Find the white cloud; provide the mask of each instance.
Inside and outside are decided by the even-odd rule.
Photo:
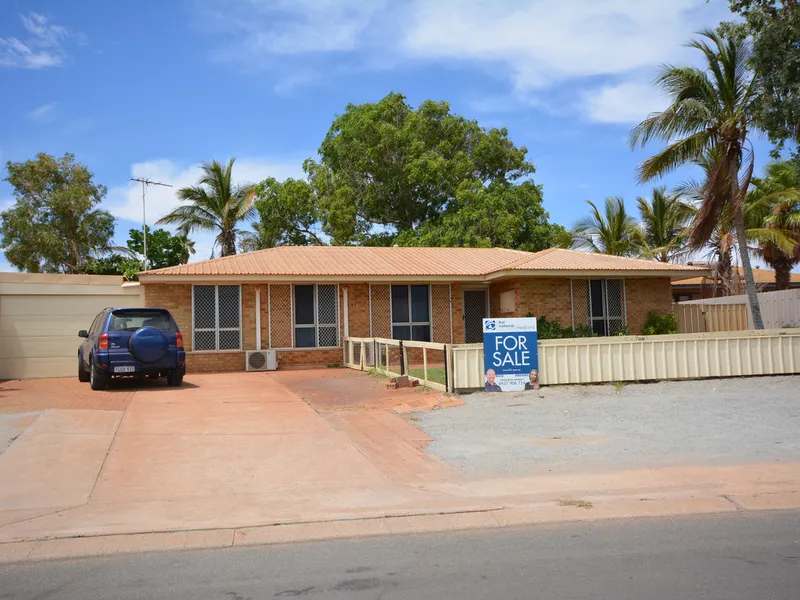
[[[374,17],[385,6],[385,0],[261,0],[205,0],[202,23],[205,28],[229,37],[229,42],[220,49],[219,57],[235,61],[256,62],[270,56],[288,56],[314,53],[345,52],[354,50],[360,46],[364,34]]]
[[[175,193],[181,188],[196,184],[201,173],[199,164],[183,165],[167,159],[163,159],[133,164],[131,168],[131,178],[143,178],[173,186],[146,186],[146,203],[147,223],[153,228],[156,221],[170,212],[181,203]],[[257,183],[270,176],[280,180],[291,177],[298,178],[303,176],[302,159],[291,161],[278,161],[256,158],[244,158],[236,161],[233,168],[234,180],[239,183]],[[142,217],[142,183],[130,181],[125,184],[109,189],[104,208],[117,218],[136,223],[141,227]],[[189,235],[195,241],[197,253],[192,260],[204,260],[209,258],[213,247],[215,233],[197,233]]]
[[[705,0],[571,0],[565,3],[548,0],[472,0],[460,3],[457,11],[449,0],[414,0],[410,21],[403,38],[403,48],[408,54],[419,58],[445,60],[455,59],[498,65],[507,72],[518,89],[547,86],[576,77],[618,74],[653,66],[676,57],[676,52],[698,26],[708,11]]]
[[[631,81],[627,81],[617,84],[611,84],[604,86],[598,90],[583,93],[581,106],[589,120],[601,123],[632,124],[640,122],[651,113],[663,110],[666,104],[665,99],[654,85],[650,83]]]
[[[0,37],[0,67],[32,69],[41,69],[60,66],[64,63],[65,53],[61,43],[70,38],[74,38],[80,43],[85,43],[85,37],[81,34],[73,34],[66,28],[60,25],[50,24],[45,16],[31,11],[26,15],[19,15],[23,27],[29,35],[24,41],[14,37]]]
[[[460,66],[475,66],[508,81],[513,91],[503,105],[526,105],[518,98],[533,98],[530,90],[536,90],[539,109],[548,103],[540,91],[577,83],[580,90],[604,84],[594,95],[600,101],[617,99],[626,92],[636,93],[639,101],[649,103],[640,84],[642,73],[652,73],[662,62],[686,62],[694,56],[683,44],[701,27],[713,27],[729,15],[726,2],[701,0],[464,0],[409,0],[402,2],[347,0],[204,0],[208,13],[214,14],[215,31],[230,38],[219,54],[240,64],[257,65],[275,70],[286,83],[277,83],[278,90],[306,81],[293,80],[290,74],[306,72],[331,73],[344,62],[377,69],[412,63],[437,63]],[[592,120],[628,122],[636,108],[628,99],[629,110],[622,108],[609,118],[590,112]],[[579,108],[588,109],[595,105],[585,101]]]
[[[52,102],[40,106],[32,110],[25,114],[25,117],[30,120],[40,122],[47,122],[52,121],[57,104],[58,103]]]

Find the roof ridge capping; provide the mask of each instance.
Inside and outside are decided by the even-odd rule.
[[[518,261],[506,268],[516,270],[638,270],[661,271],[685,271],[689,273],[695,272],[699,273],[709,271],[706,267],[684,265],[637,258],[553,247],[534,253],[530,257]],[[585,264],[575,264],[576,260]],[[626,269],[620,265],[630,265]]]

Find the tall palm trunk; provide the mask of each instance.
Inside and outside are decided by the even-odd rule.
[[[776,290],[785,290],[789,289],[790,285],[791,269],[793,265],[792,259],[785,255],[783,255],[771,261],[770,267],[771,265],[775,272],[775,278]]]
[[[743,200],[740,196],[738,176],[740,164],[738,152],[730,158],[729,165],[731,196],[734,203],[733,212],[736,234],[745,282],[747,296],[752,318],[753,328],[762,331],[764,327],[751,264],[747,242],[743,208]]]

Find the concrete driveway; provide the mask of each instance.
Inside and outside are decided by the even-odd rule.
[[[1,382],[0,387],[0,421],[16,438],[0,455],[0,541],[51,535],[53,531],[75,535],[127,531],[248,525],[291,519],[310,520],[383,507],[402,508],[415,500],[415,478],[435,477],[445,466],[422,451],[429,438],[386,409],[390,407],[438,403],[439,394],[411,390],[389,393],[383,381],[343,369],[270,373],[243,373],[187,376],[184,387],[171,389],[159,381],[121,381],[105,392],[93,392],[73,379]],[[343,397],[336,389],[349,390]],[[339,407],[348,414],[339,417]]]

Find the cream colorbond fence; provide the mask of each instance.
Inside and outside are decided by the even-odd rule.
[[[680,334],[715,332],[743,331],[748,329],[748,310],[745,304],[689,304],[681,303],[672,306],[677,318]]]
[[[775,329],[791,327],[800,327],[800,289],[793,289],[759,293],[758,297],[765,329]],[[677,310],[680,307],[694,307],[700,305],[705,306],[707,311],[716,311],[721,306],[740,311],[744,314],[745,322],[741,329],[747,329],[750,318],[746,295],[738,295],[683,302],[674,306]]]
[[[660,380],[800,373],[800,330],[765,330],[681,335],[641,336],[547,340],[539,342],[539,366],[541,383],[545,385]],[[483,348],[481,344],[452,345],[452,363],[450,388],[457,391],[482,388],[484,384],[483,369]]]

